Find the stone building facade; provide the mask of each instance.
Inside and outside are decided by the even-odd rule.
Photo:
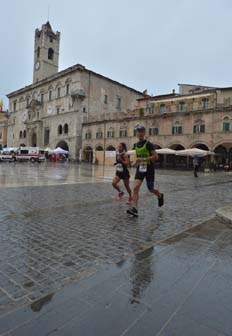
[[[127,147],[131,149],[136,141],[134,129],[136,124],[141,123],[146,126],[147,138],[159,148],[169,148],[177,150],[195,147],[214,151],[218,154],[214,157],[217,161],[223,163],[228,159],[232,164],[232,88],[217,88],[179,84],[179,94],[174,93],[159,96],[149,97],[138,99],[134,109],[120,115],[112,114],[105,120],[98,120],[93,117],[89,122],[83,124],[83,155],[85,159],[89,160],[91,151],[114,150],[117,146],[119,142],[125,142]],[[186,158],[181,157],[174,159],[180,164],[186,165]],[[170,164],[173,165],[173,159],[168,156],[160,158],[166,161],[171,160]],[[97,157],[102,161],[102,154],[96,153]]]
[[[36,29],[35,34],[33,84],[8,94],[9,102],[9,116],[7,142],[8,146],[16,147],[22,145],[55,148],[59,146],[70,151],[72,159],[79,158],[80,150],[82,147],[82,132],[83,122],[86,122],[93,117],[101,120],[114,113],[120,115],[131,109],[135,106],[137,99],[145,96],[144,94],[111,79],[85,68],[83,65],[77,64],[62,71],[58,72],[58,67],[60,36],[59,32],[54,33],[48,21],[41,30]]]
[[[1,149],[7,145],[7,131],[8,117],[8,113],[5,111],[0,111],[0,149]]]

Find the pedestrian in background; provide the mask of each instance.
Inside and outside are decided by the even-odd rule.
[[[198,173],[197,175],[198,172],[199,166],[199,161],[197,157],[193,157],[193,163],[194,173],[194,177],[198,177]]]

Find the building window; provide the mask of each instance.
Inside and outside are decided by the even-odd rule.
[[[96,133],[96,138],[102,138],[103,136],[103,132],[99,131]]]
[[[52,92],[53,91],[49,90],[49,101],[53,100],[52,99]]]
[[[50,136],[50,129],[49,128],[45,128],[44,131],[44,144],[45,146],[49,144],[50,138],[49,140]]]
[[[134,129],[133,134],[134,137],[137,136],[137,132],[136,129]]]
[[[2,139],[2,131],[0,131],[0,139]]]
[[[58,106],[56,109],[57,115],[60,113],[60,108]]]
[[[23,135],[23,133],[24,132],[20,131],[19,138],[21,139]]]
[[[179,111],[182,112],[186,112],[187,110],[185,102],[180,102],[179,105]]]
[[[165,104],[161,104],[160,107],[160,113],[165,113],[166,109],[166,108]]]
[[[57,89],[57,98],[60,98],[61,88],[59,86]]]
[[[229,132],[230,130],[230,122],[226,120],[224,121],[223,122],[223,132]]]
[[[108,131],[107,133],[107,137],[110,138],[114,138],[114,131]]]
[[[86,107],[83,107],[83,113],[86,113]]]
[[[62,129],[62,125],[59,125],[58,128],[58,135],[61,135],[63,130]]]
[[[127,137],[127,130],[120,130],[119,135],[120,138]]]
[[[203,124],[199,125],[199,123],[197,126],[197,124],[193,126],[193,133],[196,133],[194,134],[199,133],[205,133],[205,125]]]
[[[86,140],[88,140],[92,138],[92,135],[90,131],[88,132],[86,132],[85,137]]]
[[[182,126],[173,126],[172,128],[172,132],[173,136],[175,134],[182,134],[183,132]]]
[[[104,104],[107,104],[108,102],[108,96],[106,95],[104,95]]]
[[[24,130],[23,133],[23,137],[26,138],[26,130]]]
[[[121,110],[121,100],[120,96],[116,96],[116,108],[117,110]]]
[[[37,58],[41,57],[40,56],[40,47],[38,47],[37,50]]]
[[[150,136],[154,135],[158,135],[159,134],[159,130],[156,126],[155,128],[149,128],[149,134]]]
[[[67,134],[68,134],[68,124],[65,124],[64,127],[64,133]]]
[[[45,102],[44,101],[44,94],[42,92],[41,97],[41,103]]]
[[[209,100],[210,99],[206,98],[202,100],[203,105],[203,109],[208,109],[209,107]]]
[[[54,56],[54,50],[51,48],[49,48],[48,51],[48,58],[49,60],[53,60]]]
[[[13,104],[13,111],[16,112],[16,109],[17,105],[16,100]]]
[[[28,109],[29,105],[29,98],[27,98],[26,102],[26,106]]]
[[[66,84],[66,95],[69,95],[70,91],[70,84]]]
[[[54,38],[50,37],[50,42],[53,43],[53,39]]]

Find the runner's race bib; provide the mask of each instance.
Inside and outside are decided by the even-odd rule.
[[[116,171],[119,172],[123,172],[123,165],[120,163],[119,162],[116,166]]]
[[[144,173],[148,172],[147,171],[147,163],[142,163],[144,162],[140,163],[139,168],[139,172]]]

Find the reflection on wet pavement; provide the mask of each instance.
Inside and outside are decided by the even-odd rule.
[[[99,273],[104,267],[112,265],[122,269],[129,268],[125,274],[127,281],[123,283],[121,289],[129,298],[129,304],[133,306],[143,301],[143,310],[138,309],[138,314],[143,314],[156,289],[160,296],[167,288],[163,288],[162,281],[168,286],[175,279],[174,274],[178,277],[195,263],[200,254],[209,249],[209,244],[220,238],[216,223],[212,224],[216,229],[203,229],[195,231],[192,227],[214,216],[214,210],[232,202],[232,176],[224,173],[201,175],[198,180],[194,179],[191,172],[157,171],[157,177],[160,187],[165,195],[165,206],[159,209],[155,198],[150,195],[143,186],[139,203],[139,219],[129,218],[126,214],[126,199],[121,202],[116,202],[116,195],[109,182],[114,173],[114,169],[82,165],[40,164],[0,164],[1,203],[0,209],[0,316],[28,303],[37,311],[43,311],[43,303],[46,307],[54,300],[53,295],[59,289],[73,282],[81,283],[82,280]],[[86,310],[95,302],[94,295],[81,298],[86,304]],[[168,256],[160,265],[156,263],[157,255]],[[181,236],[172,236],[187,229],[191,230]],[[159,286],[155,279],[162,274],[163,278]],[[223,241],[218,240],[218,248],[227,241],[225,236]],[[132,256],[133,261],[128,268],[127,259]],[[170,236],[164,245],[157,244]],[[175,249],[169,246],[175,244]],[[209,256],[214,256],[213,251]]]

